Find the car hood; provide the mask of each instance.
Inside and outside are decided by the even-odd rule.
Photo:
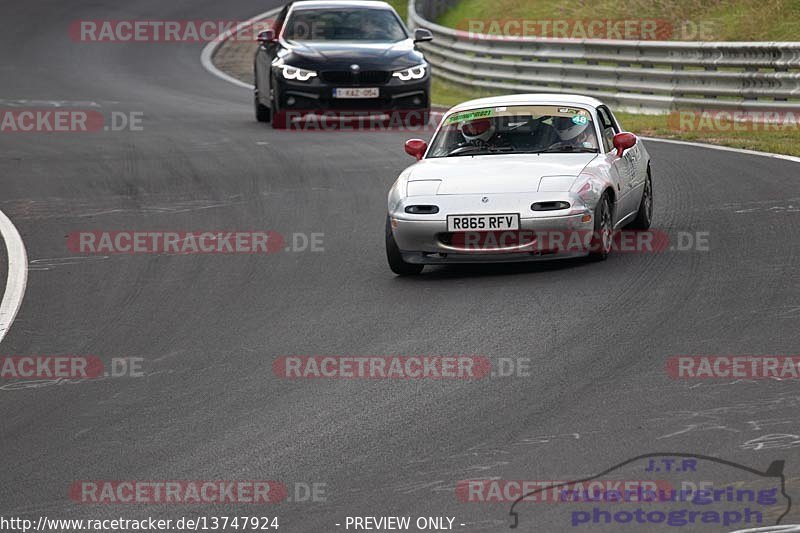
[[[434,158],[422,160],[411,168],[408,175],[408,183],[429,181],[438,182],[437,195],[440,195],[538,192],[544,177],[554,177],[554,181],[549,181],[550,186],[557,184],[556,189],[567,190],[573,181],[589,163],[600,154],[580,153],[578,154],[500,155],[469,157]]]
[[[424,62],[423,56],[414,46],[412,40],[406,40],[395,43],[364,43],[340,42],[286,41],[283,58],[286,63],[302,68],[313,70],[349,70],[351,65],[358,64],[362,70],[397,70],[414,66]]]

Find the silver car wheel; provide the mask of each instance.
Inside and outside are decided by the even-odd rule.
[[[652,182],[649,176],[645,184],[644,195],[644,202],[646,215],[648,220],[652,220],[653,206],[652,186]]]
[[[610,253],[612,246],[612,238],[613,224],[610,206],[608,196],[603,197],[603,204],[601,210],[601,220],[600,227],[603,251],[607,254]]]

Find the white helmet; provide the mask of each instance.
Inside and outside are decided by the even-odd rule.
[[[559,137],[563,141],[568,141],[576,138],[589,128],[591,122],[582,115],[576,115],[573,117],[555,117],[553,121],[553,125]]]
[[[466,141],[472,141],[479,140],[485,142],[492,138],[496,131],[496,129],[492,120],[488,118],[483,118],[475,120],[467,121],[462,124],[460,129],[462,134]]]

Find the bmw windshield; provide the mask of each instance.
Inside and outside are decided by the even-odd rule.
[[[599,146],[591,113],[587,109],[562,106],[511,106],[507,107],[486,108],[454,113],[448,116],[432,141],[428,158],[525,153],[576,153],[581,152],[598,153]]]
[[[292,13],[287,21],[283,35],[286,40],[324,42],[328,41],[341,42],[398,42],[408,38],[406,31],[398,18],[393,11],[387,9],[357,8],[340,9],[336,8],[308,9],[297,10]]]

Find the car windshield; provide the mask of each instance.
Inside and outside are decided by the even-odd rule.
[[[283,35],[286,40],[307,41],[356,41],[379,42],[397,42],[409,37],[395,13],[388,9],[360,8],[329,8],[327,9],[305,9],[294,11],[287,21]]]
[[[428,156],[433,158],[522,153],[576,153],[581,152],[598,153],[598,142],[591,113],[587,109],[565,106],[503,106],[482,108],[449,115],[432,141]]]

